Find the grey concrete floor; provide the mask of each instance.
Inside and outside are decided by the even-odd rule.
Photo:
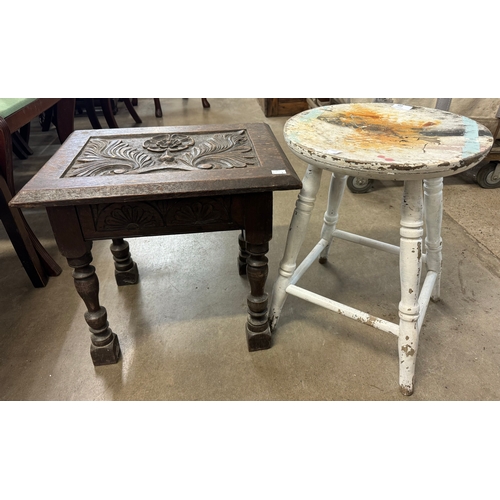
[[[500,236],[499,225],[500,190],[484,190],[467,178],[445,178],[443,231],[444,261],[441,302],[430,304],[421,334],[414,395],[407,399],[398,392],[397,338],[289,296],[271,350],[248,353],[245,336],[247,281],[236,273],[237,232],[130,239],[131,253],[140,270],[139,285],[117,288],[108,241],[95,242],[92,254],[100,282],[100,302],[106,307],[111,328],[119,336],[123,354],[121,361],[113,366],[94,367],[89,356],[89,332],[83,317],[86,308],[74,289],[71,272],[55,245],[44,210],[25,210],[25,214],[40,239],[64,270],[43,289],[33,289],[4,231],[0,226],[0,400],[373,400],[500,400]],[[392,321],[397,321],[399,290],[397,257],[341,241],[336,241],[327,266],[313,265],[300,283],[337,300]],[[153,99],[139,99],[137,110],[145,126],[246,122],[268,122],[300,177],[307,167],[287,150],[281,133],[287,117],[266,118],[256,99],[210,99],[210,109],[203,109],[199,99],[162,99],[164,118],[154,118]],[[377,183],[370,194],[356,195],[346,191],[340,214],[339,228],[397,244],[399,235],[399,209],[402,187],[397,182]],[[297,191],[275,193],[274,233],[269,253],[268,293],[275,281]],[[35,154],[26,161],[16,160],[16,182],[20,188],[60,146],[54,128],[43,134],[35,120],[30,141]],[[301,257],[318,241],[329,183],[325,174]],[[116,118],[121,127],[136,127],[122,102]],[[91,128],[86,116],[76,117],[76,129]]]

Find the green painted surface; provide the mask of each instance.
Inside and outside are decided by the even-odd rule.
[[[0,98],[0,116],[5,118],[32,102],[36,100],[36,98]]]

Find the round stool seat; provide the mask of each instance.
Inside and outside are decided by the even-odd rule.
[[[309,164],[345,175],[375,179],[414,180],[443,177],[460,173],[477,164],[493,145],[493,136],[487,128],[468,118],[436,109],[379,103],[364,103],[327,106],[305,111],[289,119],[285,124],[284,135],[287,144],[295,154]]]

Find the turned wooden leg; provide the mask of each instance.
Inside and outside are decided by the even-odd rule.
[[[142,120],[137,113],[133,106],[131,99],[127,98],[123,98],[123,101],[127,109],[134,120],[137,124],[141,124]]]
[[[247,271],[247,260],[249,255],[247,251],[247,246],[246,241],[244,237],[244,232],[242,231],[238,238],[239,247],[238,264],[238,270],[240,276],[246,275]]]
[[[33,286],[37,288],[43,287],[48,283],[48,278],[38,253],[37,252],[26,222],[20,210],[14,207],[9,207],[8,204],[12,197],[6,182],[0,173],[0,218],[16,252]]]
[[[129,250],[129,244],[122,238],[112,239],[112,244],[110,245],[110,249],[113,256],[115,268],[115,277],[117,285],[120,286],[137,284],[139,280],[139,275],[137,265],[132,259]]]
[[[91,334],[91,345],[90,350],[92,361],[95,366],[112,364],[118,362],[120,357],[120,347],[118,338],[109,327],[106,309],[99,304],[98,293],[99,295],[99,283],[94,266],[90,265],[92,261],[92,255],[90,251],[79,258],[67,258],[68,263],[73,269],[73,276],[76,290],[85,303],[87,310],[85,314],[85,319],[89,327]]]
[[[249,352],[271,348],[271,334],[268,322],[268,295],[265,291],[265,286],[268,274],[268,260],[266,256],[269,246],[267,242],[260,245],[247,243],[246,247],[248,252],[247,265],[246,272],[251,289],[251,293],[247,296],[248,316],[246,329]]]
[[[345,188],[347,179],[347,176],[338,174],[332,174],[328,199],[328,207],[324,215],[324,221],[321,235],[321,239],[328,241],[328,245],[323,250],[320,255],[319,262],[324,265],[327,261],[329,250],[331,245],[338,220],[338,213]]]
[[[399,315],[400,319],[398,343],[399,355],[399,380],[402,393],[409,396],[413,393],[415,368],[419,337],[418,322],[420,307],[418,302],[421,272],[423,223],[422,190],[422,181],[405,181],[401,213],[400,244],[400,268],[401,300],[399,306]]]
[[[100,103],[104,116],[109,128],[113,129],[114,128],[119,128],[113,113],[113,108],[112,103],[110,98],[99,98]]]
[[[163,116],[162,111],[161,103],[159,98],[154,98],[155,111],[155,115],[157,118],[161,118]]]
[[[244,231],[240,240],[240,246],[245,242],[246,258],[246,273],[250,288],[250,293],[247,298],[248,314],[246,325],[246,337],[249,351],[256,351],[271,348],[271,333],[268,322],[268,295],[265,291],[265,286],[268,274],[268,261],[266,254],[269,249],[269,242],[272,238],[273,192],[247,194],[243,196],[244,212]]]
[[[270,313],[270,327],[273,332],[276,328],[286,297],[286,289],[295,270],[296,266],[297,257],[306,235],[307,228],[315,202],[316,196],[320,186],[322,171],[323,170],[315,166],[309,165],[303,180],[303,186],[298,196],[295,210],[292,217],[285,247],[284,255],[280,263],[279,276],[275,283],[273,290]]]
[[[424,197],[426,229],[426,233],[425,244],[427,260],[426,262],[428,270],[437,272],[437,277],[431,296],[432,301],[438,301],[440,298],[440,284],[442,261],[442,241],[441,234],[443,201],[443,177],[434,179],[424,180]]]
[[[101,129],[102,127],[100,123],[96,113],[94,99],[90,98],[87,98],[83,99],[87,115],[88,118],[94,130],[95,129]]]

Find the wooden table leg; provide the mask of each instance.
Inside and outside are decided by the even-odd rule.
[[[85,314],[85,319],[89,327],[91,334],[91,345],[90,350],[92,361],[95,366],[105,365],[117,363],[120,357],[120,347],[117,335],[109,328],[106,309],[99,304],[99,283],[94,266],[90,265],[92,261],[92,253],[89,251],[79,258],[67,258],[68,264],[74,269],[73,276],[76,290],[85,303],[87,310]]]
[[[123,98],[123,101],[127,109],[134,120],[137,124],[141,124],[142,122],[141,118],[139,116],[133,106],[131,99],[125,98]]]
[[[159,98],[154,98],[155,111],[155,115],[157,118],[161,118],[163,116],[162,111],[161,103]]]
[[[4,178],[0,174],[0,218],[16,252],[24,268],[34,287],[39,288],[43,287],[48,283],[48,278],[39,256],[33,245],[31,235],[27,230],[27,226],[21,212],[18,208],[7,206],[12,196]]]
[[[97,116],[95,108],[94,99],[90,98],[86,98],[84,99],[83,99],[87,116],[94,130],[95,129],[101,129],[102,127]]]
[[[113,256],[115,267],[115,277],[117,285],[121,286],[137,284],[139,280],[139,275],[137,265],[132,259],[129,249],[129,244],[122,238],[118,238],[116,239],[112,239],[112,243],[110,249]]]
[[[272,192],[246,195],[245,220],[245,229],[246,251],[248,252],[246,273],[250,285],[251,291],[247,298],[248,316],[246,327],[247,340],[249,352],[271,348],[271,334],[268,316],[268,295],[265,291],[265,286],[268,274],[268,260],[266,256],[272,235],[272,215],[273,211],[272,200]]]
[[[85,318],[91,333],[91,342],[90,353],[95,366],[117,363],[120,357],[120,347],[117,335],[110,329],[105,308],[99,304],[99,283],[94,266],[90,265],[92,261],[92,242],[84,239],[75,207],[48,207],[47,211],[49,218],[59,250],[67,260],[70,267],[74,268],[73,275],[76,290],[85,303],[87,310]]]
[[[44,287],[48,281],[48,276],[58,276],[62,270],[39,241],[21,212],[18,208],[11,208],[7,205],[15,193],[13,170],[11,133],[6,122],[0,117],[0,174],[2,178],[0,185],[2,199],[0,205],[1,218],[11,241],[30,279],[35,287]]]
[[[72,98],[62,98],[56,105],[55,114],[56,112],[56,126],[59,139],[62,144],[69,136],[74,130],[74,119],[75,105],[76,99]]]
[[[244,235],[244,231],[242,231],[238,238],[239,248],[238,263],[238,267],[239,275],[242,276],[246,275],[247,264],[247,260],[249,255],[247,251],[246,244],[245,236]]]
[[[99,98],[101,107],[102,110],[107,123],[109,128],[119,128],[115,118],[114,118],[112,105],[111,100],[110,98]]]

